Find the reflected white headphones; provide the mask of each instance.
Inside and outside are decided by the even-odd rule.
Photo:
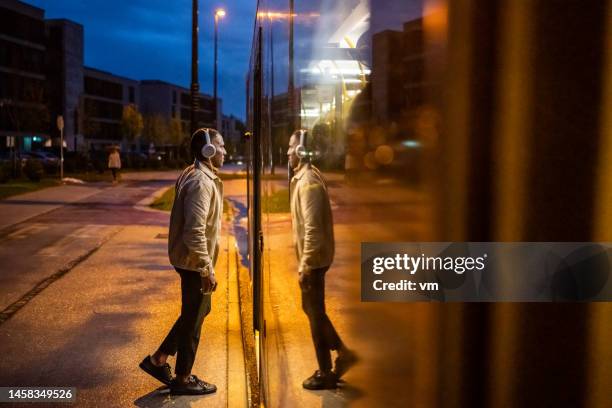
[[[203,133],[204,134],[206,143],[204,145],[201,150],[201,153],[203,157],[209,159],[216,155],[216,148],[211,142],[210,136],[208,128],[200,128],[194,132],[194,136],[199,133]]]
[[[309,156],[306,145],[307,140],[307,131],[302,129],[300,131],[299,129],[300,135],[300,140],[298,145],[296,146],[295,151],[297,156],[301,159],[305,158]]]

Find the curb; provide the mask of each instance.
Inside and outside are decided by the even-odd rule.
[[[249,407],[255,408],[260,406],[260,399],[259,378],[256,349],[253,324],[253,320],[252,299],[250,287],[250,281],[246,268],[238,266],[237,271],[239,295],[239,302],[243,348],[245,359],[245,372],[247,384],[247,399]],[[236,251],[236,262],[240,263],[240,256],[238,251]]]
[[[238,244],[236,243],[235,254],[237,286],[238,286],[238,299],[241,325],[241,331],[245,370],[245,377],[247,385],[247,406],[251,408],[256,408],[260,407],[261,403],[259,379],[259,373],[253,324],[253,304],[248,271],[242,264]],[[229,217],[232,227],[229,232],[234,236],[234,242],[236,242],[233,228],[235,209],[230,199],[228,200],[230,207]]]
[[[151,212],[156,212],[160,213],[169,214],[169,212],[167,211],[151,208],[150,205],[152,203],[158,198],[160,197],[170,188],[171,184],[161,188],[157,190],[149,196],[141,200],[135,204],[132,208],[140,211]]]

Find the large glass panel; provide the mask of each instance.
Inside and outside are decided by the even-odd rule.
[[[597,188],[610,182],[603,160],[610,148],[603,88],[610,79],[609,67],[602,58],[606,44],[605,1],[585,7],[576,2],[512,2],[421,0],[341,0],[301,1],[259,0],[255,34],[261,28],[261,43],[254,45],[249,78],[249,115],[260,151],[261,185],[250,185],[252,195],[260,194],[263,243],[260,296],[263,395],[270,406],[354,405],[359,406],[520,406],[531,397],[546,405],[564,403],[553,391],[559,386],[568,391],[567,399],[581,406],[589,397],[586,392],[592,368],[572,351],[599,344],[585,332],[602,329],[601,306],[435,303],[392,304],[360,302],[360,242],[596,240],[610,239],[606,192]],[[304,393],[300,383],[316,366],[306,315],[302,313],[290,219],[286,153],[291,133],[304,128],[316,149],[314,162],[327,180],[334,218],[335,259],[326,275],[327,312],[345,343],[359,353],[361,361],[346,377],[346,387],[334,396]],[[261,90],[254,102],[254,63],[261,48]],[[551,375],[561,354],[565,366],[557,380],[540,380]],[[582,373],[579,387],[572,387],[573,373]],[[533,367],[529,358],[541,358],[542,366]],[[449,289],[444,300],[453,300]],[[261,114],[259,124],[251,119]]]

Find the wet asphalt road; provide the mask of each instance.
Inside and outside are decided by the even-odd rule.
[[[3,310],[18,300],[41,281],[95,248],[113,233],[128,225],[167,226],[167,215],[156,212],[148,212],[135,209],[134,205],[164,186],[171,185],[171,181],[161,180],[133,180],[114,186],[109,184],[103,185],[98,193],[84,199],[30,219],[6,230],[0,237],[0,310]]]

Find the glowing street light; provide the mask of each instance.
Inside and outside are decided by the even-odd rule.
[[[218,126],[218,98],[217,94],[218,80],[218,19],[225,17],[226,13],[224,9],[220,8],[216,9],[214,17],[214,116],[214,124],[216,129]]]
[[[192,0],[192,37],[191,68],[190,106],[190,129],[192,134],[198,128],[197,123],[197,113],[199,106],[198,100],[199,94],[198,69],[198,32],[199,34],[198,19],[199,13],[198,0]]]

